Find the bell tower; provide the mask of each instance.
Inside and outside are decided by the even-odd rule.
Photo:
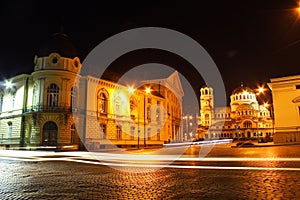
[[[211,125],[213,116],[214,114],[214,103],[213,90],[212,88],[205,85],[200,90],[200,125],[206,127]]]

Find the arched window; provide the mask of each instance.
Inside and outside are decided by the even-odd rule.
[[[106,93],[102,90],[101,89],[98,93],[97,98],[97,109],[98,113],[103,114],[107,114],[108,112],[108,97],[107,93]]]
[[[205,114],[204,119],[205,117],[205,125],[209,125],[209,114]]]
[[[250,121],[246,121],[243,123],[243,127],[246,128],[252,128],[252,123]]]
[[[71,109],[77,108],[76,98],[77,94],[77,88],[76,87],[72,87],[71,89],[71,93],[70,106]]]
[[[59,89],[59,87],[57,85],[52,83],[52,84],[49,85],[47,89],[47,106],[50,107],[57,107],[58,105]]]

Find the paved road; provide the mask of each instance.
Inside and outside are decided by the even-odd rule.
[[[183,157],[167,167],[155,169],[144,167],[129,167],[125,165],[133,162],[114,160],[114,163],[124,164],[123,169],[128,168],[128,170],[120,170],[99,164],[99,160],[84,156],[74,156],[74,154],[61,153],[56,155],[32,156],[23,157],[20,151],[14,156],[1,154],[0,167],[0,199],[300,199],[300,173],[299,169],[300,146],[273,147],[233,149],[223,145],[218,145],[203,159],[195,159],[200,149],[196,147],[188,149]],[[89,163],[80,163],[80,161],[88,161]]]

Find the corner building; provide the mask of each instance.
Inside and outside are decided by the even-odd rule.
[[[56,33],[50,39],[43,44],[34,59],[34,71],[30,74],[21,74],[3,81],[0,86],[0,146],[8,145],[12,146],[58,146],[71,145],[95,150],[109,147],[113,145],[121,147],[130,147],[140,145],[161,145],[168,142],[180,141],[181,135],[180,124],[183,92],[177,71],[168,77],[159,80],[162,85],[147,80],[142,87],[129,91],[130,87],[107,80],[87,75],[80,76],[81,63],[76,49],[67,35],[62,33]],[[147,86],[148,92],[144,91]]]
[[[214,107],[214,101],[213,88],[204,85],[200,90],[200,114],[198,128],[198,137],[208,140],[213,139],[223,139],[227,138],[236,139],[258,139],[267,138],[271,139],[273,136],[273,121],[270,115],[270,111],[265,107],[258,103],[255,92],[251,89],[242,85],[237,88],[231,93],[230,100],[230,106],[224,107]]]
[[[289,76],[272,78],[268,84],[272,91],[272,95],[274,108],[275,120],[275,128],[274,143],[296,143],[300,142],[300,75],[293,75]]]

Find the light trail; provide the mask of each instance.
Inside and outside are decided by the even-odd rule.
[[[245,166],[241,167],[229,166],[201,166],[189,165],[157,164],[152,164],[146,163],[148,164],[126,163],[119,163],[105,162],[97,160],[82,160],[77,157],[69,158],[30,158],[32,159],[27,158],[5,157],[0,157],[0,159],[4,160],[25,161],[31,162],[44,161],[60,161],[75,162],[87,164],[99,165],[115,167],[119,167],[146,168],[166,168],[189,169],[196,169],[225,170],[262,170],[285,171],[300,171],[300,168],[286,167],[249,167]],[[281,158],[277,159],[261,158],[252,158],[251,162],[252,161],[300,161],[300,158]],[[207,158],[206,161],[249,161],[249,158]],[[183,159],[186,161],[195,161],[195,159]]]

